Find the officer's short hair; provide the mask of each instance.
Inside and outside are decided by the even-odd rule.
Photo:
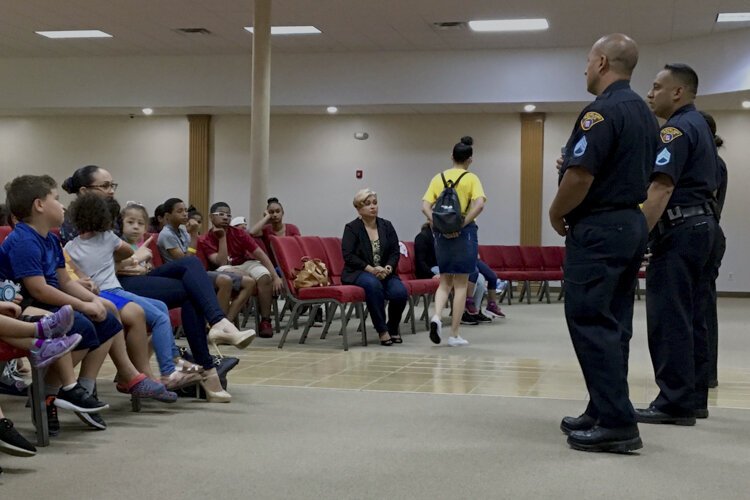
[[[669,71],[676,78],[691,92],[695,95],[697,95],[699,81],[697,73],[692,68],[686,64],[678,63],[673,63],[664,65],[664,69]]]

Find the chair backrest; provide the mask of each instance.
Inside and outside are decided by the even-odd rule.
[[[508,271],[525,270],[525,269],[520,246],[500,246],[499,250],[502,256],[503,264],[502,270]]]
[[[164,264],[164,262],[159,251],[157,243],[158,237],[158,233],[146,233],[143,238],[147,240],[149,237],[153,236],[153,238],[149,244],[148,248],[152,251],[152,263],[153,267],[158,267]]]
[[[281,237],[273,235],[270,238],[271,247],[278,260],[277,261],[287,285],[289,291],[294,294],[296,290],[294,286],[294,282],[296,270],[300,266],[302,258],[306,255],[297,237]]]
[[[541,247],[535,246],[519,246],[523,264],[526,270],[542,270],[544,266],[543,255],[542,257]]]
[[[321,237],[321,241],[325,249],[327,257],[329,276],[333,284],[337,285],[341,285],[341,275],[345,265],[342,252],[341,243],[341,239],[337,237]]]
[[[12,230],[13,229],[9,226],[0,226],[0,243],[1,243],[5,240]]]
[[[327,268],[331,268],[330,267],[326,250],[321,238],[317,236],[296,236],[306,256],[319,259],[324,262]]]
[[[414,259],[414,242],[403,241],[401,243],[405,245],[408,254],[407,256],[401,255],[400,256],[397,268],[397,272],[400,277],[405,280],[414,279],[415,260]]]
[[[503,256],[501,250],[501,246],[497,245],[479,245],[479,255],[481,260],[489,267],[496,272],[504,268]]]
[[[544,270],[560,270],[562,267],[562,254],[559,247],[555,246],[541,246],[541,252],[544,266]]]

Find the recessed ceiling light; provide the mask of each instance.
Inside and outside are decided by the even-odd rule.
[[[720,13],[718,14],[716,22],[746,22],[750,21],[750,12],[736,12],[734,13]]]
[[[271,26],[271,35],[287,35],[310,34],[320,34],[321,32],[319,29],[313,26]],[[253,27],[245,27],[244,29],[251,33],[255,32]]]
[[[743,101],[742,104],[741,104],[744,109],[750,109],[750,101]]]
[[[334,114],[338,112],[338,108],[335,106],[330,106],[325,110],[330,114]]]
[[[535,111],[536,107],[534,104],[528,104],[523,107],[525,112],[530,112],[528,113]]]
[[[549,29],[549,24],[546,18],[536,18],[532,19],[510,19],[488,20],[477,20],[468,22],[469,27],[474,31],[481,32],[506,32],[521,31],[544,30]]]
[[[146,107],[148,108],[142,108],[142,113],[147,116],[152,115],[154,110],[151,108]]]
[[[78,38],[110,38],[113,36],[100,30],[67,30],[65,31],[36,31],[37,34],[49,38],[55,39]]]

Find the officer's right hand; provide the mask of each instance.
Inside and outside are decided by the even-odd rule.
[[[563,164],[564,160],[562,156],[560,156],[556,161],[556,168],[558,172],[560,171]]]

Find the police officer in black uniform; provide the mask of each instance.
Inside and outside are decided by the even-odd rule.
[[[711,259],[710,295],[707,313],[709,372],[708,388],[718,387],[718,319],[716,282],[726,248],[726,238],[721,226],[718,227]],[[725,161],[718,155],[719,174],[720,178],[719,185],[715,194],[715,210],[720,224],[728,183],[728,175]],[[706,112],[700,111],[706,121],[714,137],[714,142],[718,150],[724,145],[723,139],[717,135],[717,126],[714,117]]]
[[[549,211],[552,226],[560,234],[566,236],[566,256],[564,271],[566,293],[565,312],[570,335],[590,394],[590,404],[580,417],[565,417],[560,425],[572,448],[587,451],[628,452],[642,447],[633,407],[629,399],[627,377],[636,277],[648,241],[646,221],[638,205],[646,199],[646,190],[657,146],[658,124],[644,101],[630,88],[629,81],[638,59],[638,49],[634,41],[621,33],[603,37],[594,44],[589,54],[586,74],[588,91],[598,97],[579,116],[561,159],[558,191]]]
[[[658,151],[646,201],[643,210],[649,224],[651,257],[646,272],[647,320],[649,348],[660,393],[648,408],[637,410],[638,422],[661,424],[694,425],[697,418],[707,418],[708,369],[706,310],[708,305],[711,260],[718,224],[712,201],[719,182],[718,154],[709,126],[693,104],[698,89],[698,77],[693,69],[683,64],[669,64],[658,73],[647,98],[655,114],[667,121],[660,130]]]

